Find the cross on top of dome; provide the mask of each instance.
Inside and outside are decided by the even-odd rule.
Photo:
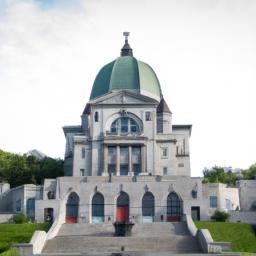
[[[130,32],[123,32],[123,36],[125,37],[125,42],[128,43],[128,38],[130,34]]]
[[[123,32],[123,36],[125,37],[125,43],[121,50],[121,56],[133,56],[133,51],[128,42],[128,38],[130,34],[130,32]]]

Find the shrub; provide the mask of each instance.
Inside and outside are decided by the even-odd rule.
[[[223,211],[219,211],[217,209],[212,217],[212,219],[213,219],[220,222],[224,222],[229,218],[229,214]]]
[[[13,216],[15,217],[13,219],[14,223],[18,224],[27,223],[29,222],[29,218],[24,214],[23,213],[19,213]]]

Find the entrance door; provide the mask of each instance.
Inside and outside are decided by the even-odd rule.
[[[127,176],[128,174],[128,165],[126,164],[121,164],[120,167],[120,175],[123,176]]]
[[[69,196],[67,201],[66,208],[66,223],[76,223],[78,220],[78,216],[79,200],[79,196],[74,192],[72,192]]]
[[[117,204],[116,221],[119,222],[129,222],[129,197],[127,193],[123,192],[121,192],[117,199]]]
[[[175,192],[172,192],[168,195],[167,200],[167,221],[180,221],[181,219],[182,214],[183,210],[183,203],[182,201]]]
[[[129,207],[127,206],[123,206],[121,207],[117,207],[117,222],[128,222],[129,220]]]
[[[53,208],[44,208],[44,222],[52,223],[53,221]]]
[[[153,222],[154,220],[154,203],[154,197],[152,193],[150,192],[146,192],[143,197],[142,200],[142,213],[143,223],[149,222]]]
[[[196,221],[200,220],[200,207],[196,206],[192,206],[191,209],[191,216],[194,221]]]
[[[103,223],[104,221],[104,198],[102,194],[98,192],[93,196],[92,203],[92,223]]]

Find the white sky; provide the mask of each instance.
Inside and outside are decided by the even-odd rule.
[[[80,116],[89,97],[93,82],[100,68],[117,57],[123,44],[122,32],[126,30],[132,32],[129,41],[134,51],[135,57],[150,64],[157,74],[161,84],[164,96],[173,114],[174,124],[193,124],[191,140],[191,164],[193,176],[200,176],[203,168],[217,165],[247,168],[256,161],[255,151],[256,145],[255,97],[256,67],[256,1],[250,0],[128,0],[0,0],[0,148],[7,151],[24,153],[35,148],[50,156],[64,158],[65,140],[61,126],[80,124]]]

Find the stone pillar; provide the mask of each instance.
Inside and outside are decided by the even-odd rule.
[[[146,172],[146,147],[144,144],[141,148],[141,172],[144,173]]]
[[[104,145],[104,167],[103,171],[102,176],[108,176],[108,149],[107,145]]]
[[[132,147],[130,146],[127,148],[129,149],[128,152],[128,160],[129,158],[128,162],[129,160],[128,165],[128,174],[129,176],[133,176],[132,165]]]
[[[116,175],[119,176],[120,176],[120,146],[117,146],[116,149]]]

